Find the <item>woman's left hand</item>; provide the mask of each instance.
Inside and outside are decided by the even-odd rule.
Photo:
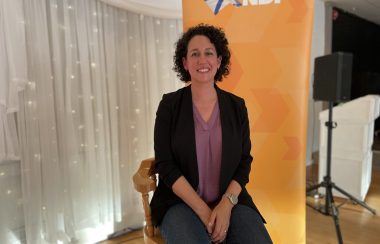
[[[213,231],[211,235],[211,238],[214,243],[220,243],[226,238],[230,221],[231,212],[233,207],[233,206],[227,198],[223,197],[222,198],[221,200],[218,204],[213,210],[211,214],[210,221],[210,223],[213,227]]]

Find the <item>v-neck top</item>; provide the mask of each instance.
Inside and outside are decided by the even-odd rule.
[[[211,115],[206,123],[194,103],[193,106],[193,112],[195,132],[196,148],[199,178],[199,183],[197,191],[198,195],[208,204],[213,204],[219,197],[219,186],[221,162],[222,142],[222,132],[220,118],[220,112],[218,102],[216,102]]]

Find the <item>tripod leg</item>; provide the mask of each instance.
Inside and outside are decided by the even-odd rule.
[[[376,215],[376,210],[371,208],[371,207],[368,206],[365,202],[361,201],[353,196],[342,189],[335,185],[333,185],[333,189],[334,188],[341,193],[348,197],[349,199],[365,208],[369,211],[374,215]]]
[[[341,233],[339,221],[338,214],[339,214],[338,211],[337,207],[335,205],[332,193],[332,189],[330,185],[326,190],[326,206],[329,205],[329,207],[331,210],[331,214],[333,217],[337,235],[338,240],[339,244],[343,244],[342,234]],[[327,207],[326,210],[327,212]]]
[[[332,190],[331,192],[331,187],[329,184],[326,188],[325,195],[325,215],[330,215],[331,205],[332,200],[333,202]]]

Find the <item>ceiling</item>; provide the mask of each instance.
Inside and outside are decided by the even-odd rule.
[[[380,25],[380,0],[323,0],[321,1],[328,2],[329,2],[334,6],[344,10],[360,17]]]
[[[370,21],[376,23],[380,25],[380,0],[315,0],[318,1],[330,2],[332,5],[347,11]],[[136,4],[145,5],[149,7],[154,7],[160,9],[167,9],[171,10],[180,11],[182,7],[182,0],[121,0],[127,2],[132,2]]]
[[[132,3],[140,5],[144,5],[148,7],[152,7],[160,9],[176,10],[180,11],[182,8],[182,0],[122,0],[122,1],[130,3]]]

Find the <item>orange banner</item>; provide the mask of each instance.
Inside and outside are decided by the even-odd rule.
[[[251,130],[252,152],[254,159],[248,188],[256,204],[268,222],[267,228],[275,244],[305,243],[305,172],[307,117],[307,105],[309,77],[309,67],[313,12],[313,0],[183,0],[183,13],[184,29],[200,23],[206,23],[222,27],[225,31],[230,43],[232,55],[231,75],[221,83],[220,87],[244,98],[248,107]]]

